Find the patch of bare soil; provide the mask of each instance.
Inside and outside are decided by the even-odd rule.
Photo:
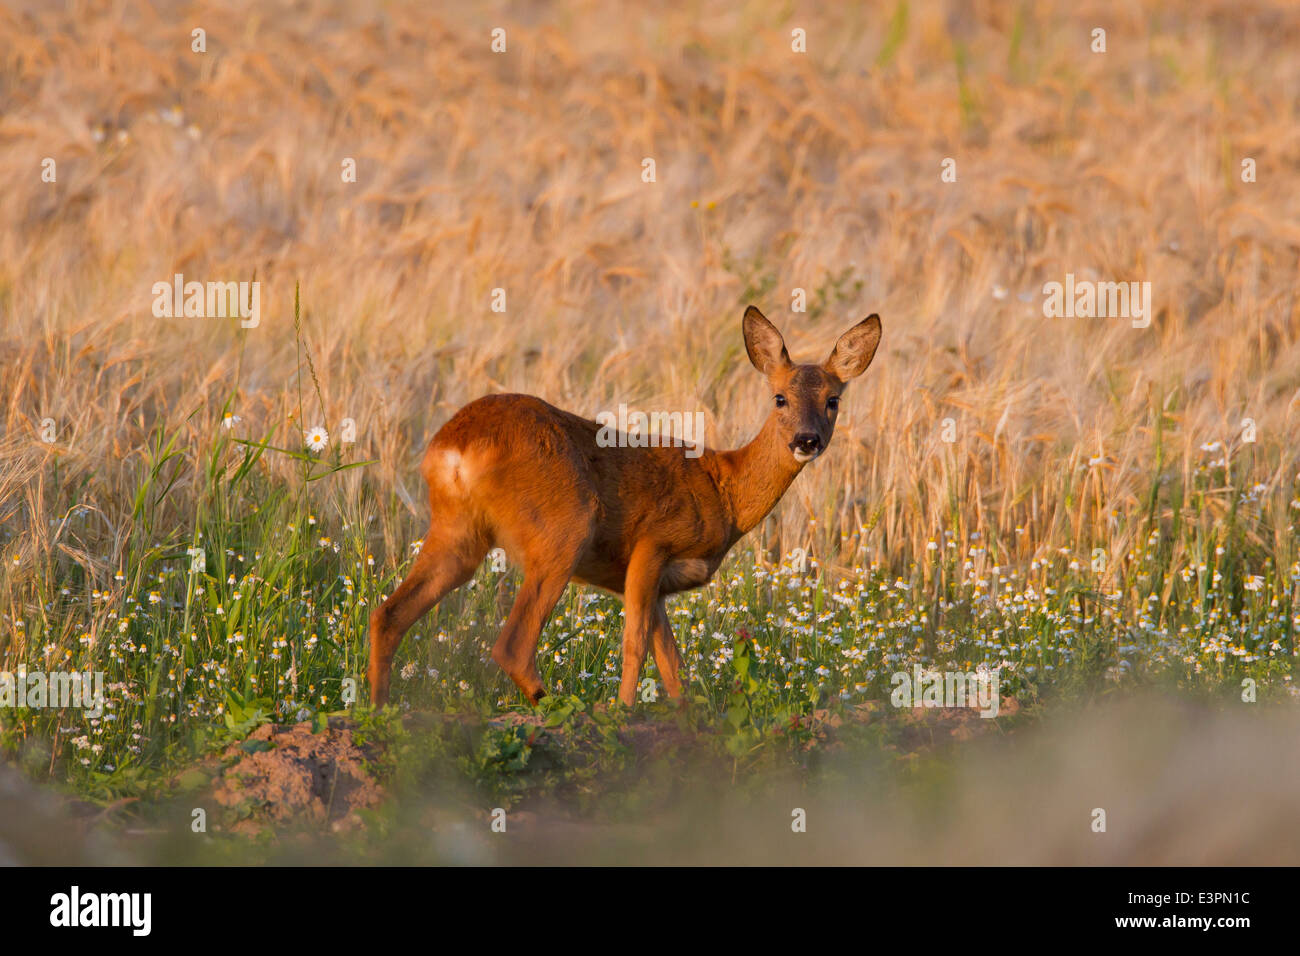
[[[901,733],[899,744],[901,749],[907,752],[950,741],[966,741],[997,730],[997,720],[983,716],[977,705],[967,707],[921,708],[901,708],[897,711]],[[1019,713],[1020,704],[1013,698],[1001,698],[996,717],[1007,718]]]
[[[699,734],[670,722],[646,722],[630,724],[620,733],[620,740],[634,751],[639,759],[670,757],[698,744]]]
[[[317,824],[338,832],[353,829],[361,823],[356,811],[378,805],[384,794],[365,768],[364,753],[353,742],[352,731],[337,721],[315,734],[310,721],[295,725],[261,725],[246,740],[227,749],[225,757],[238,761],[225,770],[214,786],[214,799],[222,806],[238,810],[243,817],[231,828],[234,832],[257,833],[265,824]]]

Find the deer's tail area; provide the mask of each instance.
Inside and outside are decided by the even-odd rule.
[[[462,558],[479,563],[491,548],[499,546],[526,569],[573,564],[593,533],[599,498],[585,443],[594,441],[582,420],[529,396],[495,395],[467,404],[435,435],[426,452],[421,469],[430,491],[431,532],[443,547],[454,548]]]

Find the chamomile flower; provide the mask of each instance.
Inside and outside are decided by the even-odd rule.
[[[327,446],[329,441],[329,437],[327,431],[322,427],[318,426],[306,430],[304,433],[304,439],[307,446],[314,452],[318,453],[324,451]]]

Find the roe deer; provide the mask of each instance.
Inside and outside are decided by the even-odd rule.
[[[692,459],[679,447],[602,447],[596,440],[601,426],[527,395],[490,395],[467,404],[438,431],[424,453],[421,472],[429,487],[431,523],[410,573],[370,618],[369,678],[373,705],[387,703],[392,660],[405,632],[447,593],[468,581],[491,548],[498,545],[523,568],[523,583],[491,655],[529,700],[537,701],[545,694],[534,656],[543,625],[570,579],[622,594],[626,613],[619,701],[632,705],[639,674],[651,645],[668,696],[680,697],[680,656],[664,606],[664,596],[709,582],[729,549],[769,513],[805,464],[824,451],[832,435],[841,393],[871,363],[881,337],[881,320],[874,313],[841,336],[824,364],[792,364],[779,331],[752,305],[744,313],[743,334],[749,359],[768,378],[774,404],[757,436],[742,448],[725,452],[706,449]]]

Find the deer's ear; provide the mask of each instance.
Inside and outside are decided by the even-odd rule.
[[[790,366],[791,362],[782,337],[776,327],[755,307],[751,305],[745,311],[743,322],[743,331],[746,348],[751,362],[758,370],[769,376],[778,369]]]
[[[842,335],[824,364],[824,369],[845,382],[861,374],[871,363],[881,338],[882,328],[879,316],[873,313]]]

